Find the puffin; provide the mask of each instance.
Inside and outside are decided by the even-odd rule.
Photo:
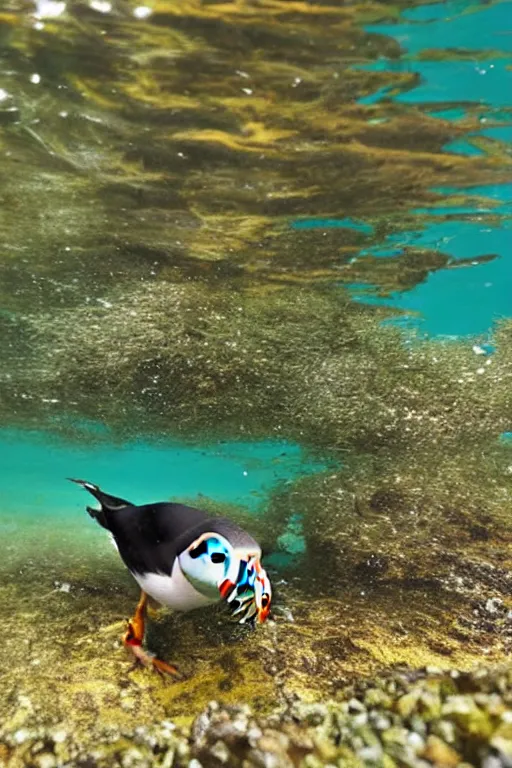
[[[261,564],[262,550],[253,537],[229,519],[211,516],[203,510],[182,504],[170,502],[160,502],[138,505],[103,492],[97,485],[81,479],[67,478],[90,493],[99,503],[99,507],[86,506],[86,510],[93,519],[109,533],[122,560],[141,589],[140,599],[122,637],[123,644],[135,657],[135,661],[160,673],[180,677],[177,668],[143,649],[148,602],[149,598],[161,605],[184,612],[223,601],[227,604],[232,617],[242,624],[262,624],[269,617],[272,595],[270,580]]]

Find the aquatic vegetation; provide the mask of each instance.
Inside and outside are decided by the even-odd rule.
[[[399,329],[381,324],[393,311],[351,304],[345,292],[334,289],[316,290],[289,287],[284,291],[252,287],[239,293],[194,282],[181,284],[157,281],[118,290],[102,301],[58,313],[25,315],[21,323],[31,357],[19,356],[20,345],[12,346],[10,376],[4,379],[5,419],[46,413],[49,425],[58,428],[61,407],[77,416],[100,420],[114,430],[151,432],[157,422],[159,432],[204,437],[211,429],[217,434],[259,437],[275,434],[335,452],[339,450],[376,451],[383,448],[390,455],[406,454],[420,443],[452,446],[494,440],[510,426],[509,394],[510,372],[505,329],[497,353],[483,359],[465,342],[412,341],[404,344]]]
[[[56,429],[70,417],[99,419],[118,430],[202,433],[214,425],[229,434],[267,435],[281,429],[294,433],[305,412],[315,432],[321,415],[309,417],[312,409],[355,400],[320,393],[321,382],[314,383],[309,404],[300,379],[316,367],[323,372],[339,349],[355,367],[339,374],[363,379],[373,367],[350,353],[352,333],[368,338],[368,355],[381,355],[380,344],[399,347],[398,335],[386,334],[377,325],[385,313],[350,306],[344,293],[299,292],[292,287],[375,282],[381,295],[410,288],[450,263],[442,249],[408,248],[396,259],[382,259],[367,251],[390,233],[412,228],[410,208],[435,203],[438,185],[481,184],[507,177],[502,158],[451,156],[444,146],[479,124],[471,113],[457,123],[432,117],[390,101],[366,106],[354,102],[361,93],[415,78],[409,74],[353,66],[370,58],[399,56],[398,46],[388,38],[364,34],[358,23],[360,10],[377,18],[395,16],[397,9],[375,4],[364,8],[275,4],[271,10],[232,2],[228,8],[193,2],[186,5],[162,4],[145,20],[136,20],[129,2],[110,14],[73,3],[41,29],[16,9],[4,20],[7,108],[18,112],[3,132],[3,255],[0,260],[2,323],[1,413],[4,424],[43,424]],[[362,216],[370,230],[290,228],[290,216],[345,217]],[[321,441],[328,448],[339,445],[326,414]],[[310,332],[309,316],[323,313],[322,341]],[[335,427],[347,446],[354,443],[349,423]],[[387,372],[392,361],[382,354],[384,386],[393,387]],[[281,336],[272,328],[289,311]],[[358,403],[353,418],[369,419]],[[296,412],[294,387],[298,387],[302,408]],[[471,375],[468,351],[461,373]],[[270,295],[280,287],[289,295]],[[265,332],[248,327],[260,323]]]
[[[410,451],[406,457],[359,457],[357,462],[350,461],[338,472],[303,479],[276,495],[268,513],[277,525],[291,515],[299,516],[306,545],[307,559],[295,577],[305,576],[303,589],[341,596],[347,588],[386,588],[399,590],[419,587],[424,605],[438,602],[440,592],[459,595],[462,602],[498,595],[508,602],[511,528],[509,523],[512,503],[509,490],[510,449],[504,447],[485,454],[468,450],[457,450],[452,456],[438,451]]]

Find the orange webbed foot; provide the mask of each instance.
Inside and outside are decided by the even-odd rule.
[[[143,650],[142,645],[145,629],[145,619],[147,608],[147,597],[143,591],[133,618],[128,621],[126,631],[123,636],[122,640],[125,647],[129,649],[134,656],[136,662],[146,667],[151,667],[162,676],[167,675],[176,678],[182,678],[176,667],[156,658],[149,653]]]
[[[176,667],[168,663],[153,656],[144,650],[140,644],[131,642],[124,642],[125,646],[129,649],[135,658],[135,662],[147,668],[151,668],[163,677],[167,675],[176,679],[181,679],[181,675]]]

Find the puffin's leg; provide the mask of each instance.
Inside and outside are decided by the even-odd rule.
[[[133,617],[129,620],[127,629],[123,636],[123,644],[130,649],[138,662],[145,666],[151,666],[157,671],[162,674],[168,674],[174,676],[179,676],[178,670],[173,666],[152,656],[144,651],[142,647],[145,631],[145,624],[148,602],[148,596],[143,590],[142,592]]]

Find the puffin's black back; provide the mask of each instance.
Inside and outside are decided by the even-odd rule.
[[[98,523],[112,534],[122,559],[129,570],[136,574],[155,573],[171,575],[175,558],[202,534],[207,532],[218,533],[228,539],[233,547],[246,549],[255,553],[261,550],[253,538],[237,525],[224,518],[212,518],[202,510],[178,503],[161,502],[138,506],[123,499],[106,494],[98,486],[83,480],[68,478],[73,482],[77,483],[94,496],[101,503],[99,511],[87,506],[87,511]]]
[[[187,532],[205,523],[204,531],[209,530],[209,517],[204,511],[176,503],[160,502],[141,506],[130,505],[115,511],[103,509],[104,527],[111,532],[118,547],[120,556],[131,571],[140,574],[151,572],[170,575],[176,555],[195,539],[195,535],[186,536]],[[178,549],[177,544],[187,541]]]

